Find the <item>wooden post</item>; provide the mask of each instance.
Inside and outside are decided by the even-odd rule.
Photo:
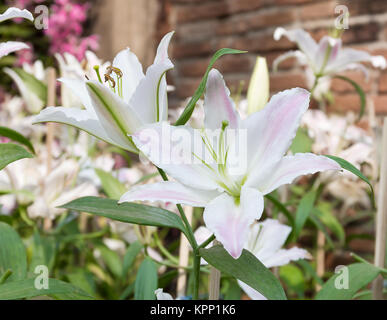
[[[56,96],[56,72],[54,68],[49,68],[47,72],[47,106],[55,106]],[[46,173],[47,175],[51,172],[52,168],[52,147],[54,139],[55,131],[55,123],[48,122],[47,125],[46,141],[47,157],[46,162],[47,168]],[[48,230],[51,229],[52,223],[51,219],[45,217],[44,222],[44,230]]]
[[[220,284],[221,272],[215,268],[213,267],[212,266],[210,270],[209,283],[209,300],[219,300]],[[220,243],[214,239],[213,245],[216,245]]]
[[[379,189],[378,198],[378,204],[377,209],[376,224],[375,228],[376,232],[375,239],[376,239],[375,246],[375,257],[374,262],[375,266],[379,267],[384,268],[385,262],[386,239],[387,227],[387,117],[384,118],[383,133],[381,151],[381,165]],[[377,300],[383,300],[383,285],[384,279],[380,274],[373,282],[373,298]]]
[[[186,267],[188,266],[189,260],[190,245],[187,239],[183,233],[180,237],[179,258],[179,266]],[[185,268],[178,269],[177,290],[177,297],[186,296],[186,292],[187,274]],[[186,207],[185,210],[186,216],[190,224],[192,223],[193,211],[193,207]]]
[[[320,278],[324,276],[325,270],[325,236],[323,232],[319,230],[318,229],[317,240],[317,249],[316,260],[317,274]],[[317,284],[316,285],[316,289],[317,293],[321,288],[321,285]]]

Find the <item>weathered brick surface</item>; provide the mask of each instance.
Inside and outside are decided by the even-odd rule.
[[[169,27],[177,31],[172,43],[173,49],[171,53],[176,67],[170,78],[177,88],[171,99],[176,101],[193,93],[205,71],[212,55],[219,49],[225,47],[247,50],[248,54],[228,56],[222,57],[215,65],[224,75],[228,85],[237,87],[241,81],[246,82],[242,88],[246,89],[257,55],[266,56],[270,68],[275,58],[289,50],[293,50],[297,47],[285,38],[278,41],[273,40],[273,33],[276,27],[281,26],[288,28],[302,27],[307,29],[317,41],[327,34],[329,27],[332,26],[336,17],[335,8],[338,4],[347,6],[350,13],[350,28],[344,32],[343,39],[344,46],[368,51],[372,54],[381,54],[387,58],[387,0],[222,0],[166,0],[171,8]],[[372,70],[368,83],[360,71],[344,72],[346,76],[360,84],[369,97],[372,97],[377,112],[387,113],[387,71]],[[271,91],[275,92],[297,86],[306,87],[305,77],[295,58],[282,62],[277,73],[271,72]],[[331,86],[336,102],[328,109],[342,112],[360,109],[360,100],[353,87],[342,80],[334,79]],[[371,64],[365,64],[368,68]]]

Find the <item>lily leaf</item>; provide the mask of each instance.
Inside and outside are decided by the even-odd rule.
[[[222,48],[216,52],[210,61],[209,65],[197,89],[186,107],[183,112],[178,119],[175,124],[176,126],[183,125],[189,120],[193,112],[197,102],[203,94],[205,89],[208,77],[210,71],[217,59],[226,54],[238,54],[247,52],[234,49],[226,48]]]
[[[366,97],[364,92],[362,88],[354,81],[344,76],[338,75],[334,77],[345,81],[352,85],[360,97],[361,103],[360,111],[358,120],[360,120],[364,114],[365,113],[366,101]]]
[[[143,246],[139,241],[134,241],[130,246],[127,250],[127,251],[124,257],[122,272],[122,278],[124,278],[127,276],[129,269],[133,264],[137,256],[140,252],[142,250]]]
[[[8,138],[12,140],[20,143],[24,145],[33,153],[35,153],[33,146],[30,141],[21,134],[19,133],[18,132],[6,127],[0,126],[0,136]]]
[[[118,200],[127,190],[123,184],[116,178],[111,175],[111,174],[103,170],[97,168],[95,171],[101,181],[102,187],[106,194],[109,198]]]
[[[362,172],[359,170],[353,165],[347,161],[339,157],[328,155],[325,156],[335,161],[344,169],[354,174],[369,185],[371,192],[372,200],[375,205],[375,200],[374,191],[373,187],[371,183],[366,176],[364,176]]]
[[[34,76],[32,75],[20,68],[13,68],[12,70],[17,74],[29,90],[35,93],[44,104],[46,104],[47,98],[47,87],[43,82],[39,80]]]
[[[209,249],[200,249],[200,255],[210,264],[222,272],[229,274],[245,283],[262,294],[269,300],[285,300],[287,299],[284,291],[279,281],[270,270],[265,267],[252,253],[244,249],[241,256],[237,259],[234,259],[221,245],[216,245]]]
[[[89,213],[119,221],[124,222],[142,225],[173,228],[180,229],[183,233],[187,234],[187,231],[178,215],[172,212],[156,207],[133,203],[128,203],[118,204],[116,200],[94,197],[82,197],[60,207],[62,208]]]
[[[15,230],[9,225],[0,221],[0,277],[4,274],[9,270],[12,272],[11,276],[8,278],[6,283],[17,280],[21,280],[26,278],[27,272],[27,259],[26,250],[23,243],[21,239]],[[2,292],[1,288],[0,292]]]
[[[368,284],[376,278],[379,274],[380,270],[374,266],[370,264],[364,263],[356,263],[345,267],[339,272],[333,276],[324,284],[322,288],[318,293],[315,299],[318,300],[348,300],[352,298],[359,290]]]
[[[316,198],[317,194],[317,190],[312,190],[305,194],[301,200],[297,209],[295,221],[294,236],[296,240],[299,236],[305,223],[307,220],[313,208]]]
[[[157,288],[158,281],[156,264],[149,258],[147,256],[141,264],[138,271],[135,283],[135,289],[134,287],[135,296],[135,300],[155,300],[155,295],[154,293]]]
[[[7,165],[15,161],[25,158],[31,158],[34,156],[28,152],[22,147],[18,145],[9,143],[5,143],[7,144],[0,144],[0,170],[4,169]]]
[[[0,300],[10,300],[30,298],[34,297],[47,295],[56,296],[66,300],[74,300],[95,299],[87,293],[80,289],[68,283],[59,280],[53,279],[49,279],[48,284],[48,289],[37,289],[35,286],[35,279],[25,279],[23,280],[15,281],[7,283],[0,285]]]

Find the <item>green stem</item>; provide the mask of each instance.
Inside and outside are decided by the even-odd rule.
[[[200,249],[204,248],[214,240],[216,239],[214,238],[216,238],[214,234],[212,235],[206,240],[201,244],[199,245],[197,249],[199,250]]]
[[[154,235],[154,237],[156,245],[165,256],[167,258],[173,262],[173,263],[178,264],[179,262],[179,260],[171,254],[169,252],[162,244],[157,234],[157,232],[155,232]]]
[[[194,249],[194,253],[193,270],[194,281],[193,286],[193,300],[197,300],[198,298],[199,289],[200,273],[200,262],[201,258],[198,249]]]

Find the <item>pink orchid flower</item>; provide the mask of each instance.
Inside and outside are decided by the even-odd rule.
[[[204,221],[207,227],[224,246],[227,251],[235,258],[239,257],[248,238],[249,229],[252,223],[261,217],[264,207],[264,196],[282,185],[290,183],[299,176],[329,170],[340,170],[340,166],[335,162],[325,157],[309,153],[285,156],[297,131],[302,115],[308,108],[310,95],[308,91],[298,88],[287,90],[273,96],[265,108],[241,121],[222,76],[215,68],[209,72],[204,104],[205,116],[204,129],[195,130],[187,126],[171,126],[163,122],[143,127],[132,136],[135,144],[154,164],[162,169],[176,181],[163,182],[145,185],[132,189],[121,197],[120,202],[139,201],[157,201],[170,202],[204,208]],[[207,135],[207,129],[215,130],[217,134],[215,144]],[[244,139],[247,147],[236,150],[236,144],[242,147]],[[192,155],[200,161],[189,161]],[[206,150],[202,157],[197,150]],[[226,137],[231,137],[236,133],[235,139]],[[188,142],[182,139],[188,136]],[[172,135],[164,135],[168,131]],[[238,168],[237,163],[243,164]]]

